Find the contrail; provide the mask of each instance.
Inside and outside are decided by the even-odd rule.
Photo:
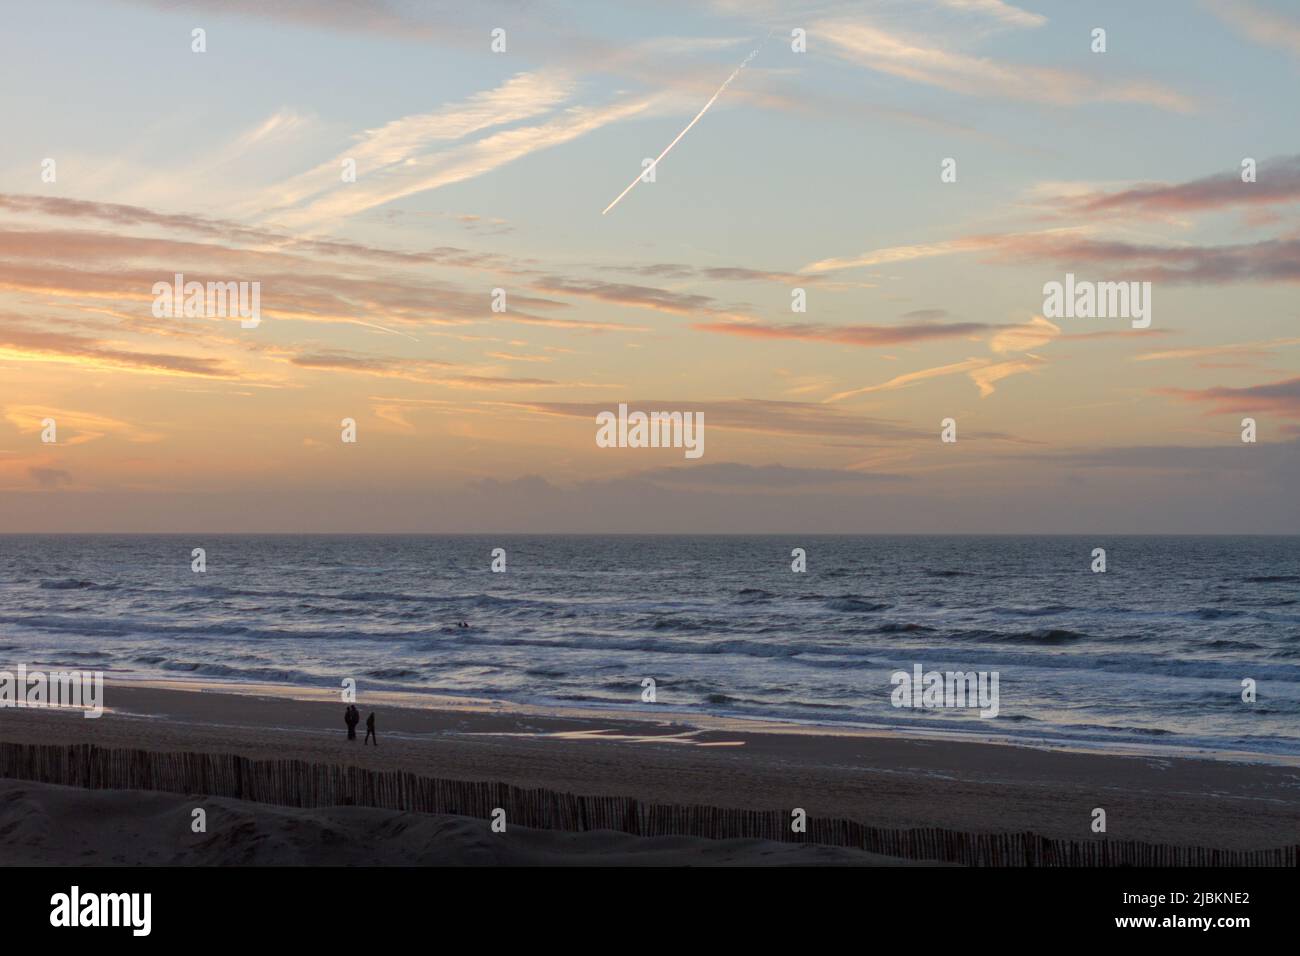
[[[659,155],[651,164],[647,167],[602,211],[602,215],[606,214],[626,196],[641,180],[647,171],[655,168],[664,157],[704,115],[727,87],[744,68],[761,50],[761,46],[751,52],[722,84],[698,113],[676,137]]]

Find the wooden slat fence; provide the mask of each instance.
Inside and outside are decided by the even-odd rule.
[[[713,839],[751,838],[849,847],[900,858],[978,866],[1239,866],[1296,867],[1300,861],[1300,845],[1248,850],[1227,850],[1110,839],[1061,840],[1029,832],[972,833],[941,828],[894,829],[870,826],[854,820],[808,816],[806,834],[792,833],[790,809],[764,811],[706,806],[645,803],[629,797],[586,796],[540,788],[522,788],[502,783],[443,779],[399,771],[312,763],[296,760],[253,760],[239,755],[104,748],[93,744],[49,745],[0,742],[0,777],[95,789],[125,789],[208,795],[302,808],[350,805],[434,814],[453,814],[488,819],[495,808],[504,808],[508,824],[544,829],[572,831],[610,830],[645,836],[683,835]]]

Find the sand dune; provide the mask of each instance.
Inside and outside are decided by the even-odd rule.
[[[319,865],[452,866],[549,865],[850,866],[917,865],[855,850],[754,840],[709,840],[683,837],[646,838],[608,831],[569,833],[512,827],[502,834],[492,833],[487,821],[457,816],[439,816],[350,807],[303,810],[226,799],[134,791],[97,791],[0,779],[0,865]],[[191,832],[192,811],[198,807],[206,811],[206,833]]]

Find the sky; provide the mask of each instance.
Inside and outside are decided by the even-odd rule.
[[[1300,100],[1300,7],[1266,0],[1086,3],[949,0],[613,2],[67,2],[6,3],[0,54],[0,532],[1300,533]],[[703,414],[706,452],[598,445],[597,414],[631,409]],[[1049,314],[1043,288],[1068,276],[1089,283],[1149,283],[1150,321]],[[155,285],[185,281],[257,283],[260,316],[159,314]]]

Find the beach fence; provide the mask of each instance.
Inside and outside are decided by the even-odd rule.
[[[0,777],[93,789],[142,790],[215,796],[300,808],[355,806],[489,819],[496,808],[504,809],[509,825],[568,831],[610,830],[642,836],[688,836],[714,839],[751,838],[852,848],[904,859],[976,866],[1237,866],[1296,867],[1300,861],[1300,845],[1264,849],[1228,850],[1109,839],[1061,840],[1029,832],[972,833],[941,828],[884,829],[848,819],[807,816],[806,833],[792,833],[790,810],[753,810],[707,806],[645,803],[629,797],[587,796],[541,788],[522,788],[502,783],[441,779],[398,770],[380,770],[288,760],[256,760],[236,755],[193,752],[165,752],[101,747],[93,744],[54,745],[0,742]]]

